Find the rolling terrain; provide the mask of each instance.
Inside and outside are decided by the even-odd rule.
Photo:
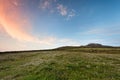
[[[113,47],[106,48],[98,47],[100,48],[84,47],[60,47],[62,48],[52,49],[54,50],[32,51],[13,52],[0,53],[0,80],[120,80],[120,48],[111,48]]]

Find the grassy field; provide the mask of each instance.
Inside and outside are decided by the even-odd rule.
[[[37,51],[13,53],[1,53],[0,56],[0,80],[120,80],[120,48],[71,48],[67,47],[69,48],[62,48],[53,50],[43,51]]]

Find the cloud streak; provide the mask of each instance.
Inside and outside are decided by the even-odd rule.
[[[113,28],[109,26],[109,30],[108,27],[104,28],[105,29],[101,28],[92,28],[89,30],[83,33],[85,34],[98,35],[110,36],[111,35],[119,35],[120,34],[120,30],[119,26],[113,26],[118,28]]]

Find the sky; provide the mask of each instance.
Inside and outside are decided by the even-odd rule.
[[[85,45],[89,43],[98,43],[106,45],[116,46],[120,46],[120,0],[0,0],[0,51],[9,51],[26,50],[30,50],[49,49],[54,48],[62,46],[76,46]]]

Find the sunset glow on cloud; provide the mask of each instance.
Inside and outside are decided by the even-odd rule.
[[[0,16],[0,22],[2,26],[0,27],[3,27],[5,31],[6,31],[8,35],[15,39],[17,39],[21,41],[23,40],[28,41],[33,41],[34,39],[34,37],[30,35],[27,31],[28,30],[24,30],[27,29],[23,27],[28,26],[28,24],[24,23],[24,19],[22,13],[21,15],[21,11],[19,7],[20,6],[17,6],[20,0],[19,1],[17,0],[11,0],[13,1],[9,0],[0,0],[0,14],[1,18]],[[15,1],[17,2],[14,2]]]

